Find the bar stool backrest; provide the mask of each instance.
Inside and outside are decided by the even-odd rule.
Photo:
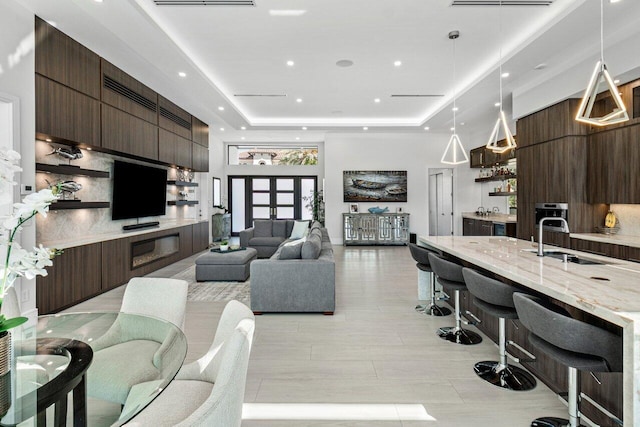
[[[490,304],[506,307],[514,308],[513,295],[518,290],[510,285],[486,276],[472,269],[466,267],[462,269],[465,283],[470,293],[475,297]]]
[[[464,283],[464,278],[462,272],[462,266],[456,263],[449,261],[445,259],[439,255],[431,252],[428,256],[429,256],[430,265],[434,272],[439,278],[454,282],[459,282]]]
[[[622,338],[601,328],[573,318],[563,309],[549,303],[538,297],[516,292],[513,297],[518,316],[525,328],[540,338],[561,349],[573,352],[600,357],[606,361],[610,372],[621,372],[623,363],[622,356]]]

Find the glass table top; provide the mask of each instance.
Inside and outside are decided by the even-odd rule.
[[[186,338],[180,328],[164,320],[140,315],[115,312],[93,312],[89,313],[70,313],[41,316],[35,326],[12,329],[13,354],[10,373],[0,377],[0,425],[33,425],[36,418],[41,425],[47,416],[44,409],[63,399],[64,403],[48,411],[48,417],[57,416],[59,408],[66,407],[67,398],[73,404],[67,414],[61,412],[60,418],[67,415],[71,425],[109,425],[118,426],[127,422],[152,401],[170,382],[183,364],[187,349]],[[105,424],[105,417],[99,417],[100,423],[92,422],[94,412],[104,410],[100,402],[106,399],[112,407],[119,408],[131,386],[143,382],[149,384],[147,393],[143,397],[138,396],[135,404],[127,403],[127,413],[116,414]],[[87,407],[85,417],[75,414],[77,406],[82,410],[85,402]],[[112,391],[106,398],[100,394],[105,390]],[[86,387],[86,399],[83,392]],[[113,399],[118,393],[120,397]]]

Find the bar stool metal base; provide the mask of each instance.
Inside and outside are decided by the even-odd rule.
[[[452,312],[450,309],[433,304],[427,305],[419,305],[415,308],[417,312],[427,315],[434,316],[446,316],[451,314]]]
[[[506,389],[516,391],[527,391],[535,388],[536,382],[532,375],[527,372],[523,369],[516,366],[503,366],[500,370],[500,363],[496,361],[484,361],[475,363],[474,370],[479,377],[488,382],[496,386]]]
[[[451,327],[443,327],[438,329],[437,333],[439,337],[445,340],[455,343],[465,345],[471,345],[478,344],[482,341],[482,337],[478,334],[472,331],[461,328]]]
[[[543,417],[535,419],[531,424],[531,427],[570,427],[569,420],[555,417]],[[579,427],[584,427],[581,423]]]

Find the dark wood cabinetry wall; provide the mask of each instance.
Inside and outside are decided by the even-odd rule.
[[[36,39],[35,59],[36,81],[36,138],[72,145],[89,146],[97,150],[161,164],[176,166],[203,172],[208,171],[208,126],[204,123],[128,74],[37,17],[35,25]]]

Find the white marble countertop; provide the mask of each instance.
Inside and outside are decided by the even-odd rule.
[[[608,235],[600,233],[571,233],[569,237],[573,238],[592,241],[619,245],[631,247],[640,248],[640,236],[622,235],[618,234],[614,235]]]
[[[488,215],[478,215],[474,212],[463,212],[462,215],[463,218],[467,218],[492,222],[503,223],[517,223],[517,216],[508,214],[500,213],[491,213]]]
[[[608,263],[603,265],[584,265],[573,263],[564,263],[558,259],[550,257],[538,257],[535,252],[537,245],[527,241],[503,237],[465,236],[421,236],[420,241],[522,285],[623,327],[634,320],[630,313],[640,314],[640,264],[561,248],[556,248],[585,258],[598,260]],[[609,281],[593,279],[593,277],[605,278]]]
[[[71,239],[44,241],[39,243],[46,247],[60,249],[66,249],[79,246],[87,245],[100,242],[150,233],[163,230],[195,224],[208,221],[206,219],[200,220],[171,220],[161,222],[159,226],[142,229],[112,233],[95,234],[78,237]]]

